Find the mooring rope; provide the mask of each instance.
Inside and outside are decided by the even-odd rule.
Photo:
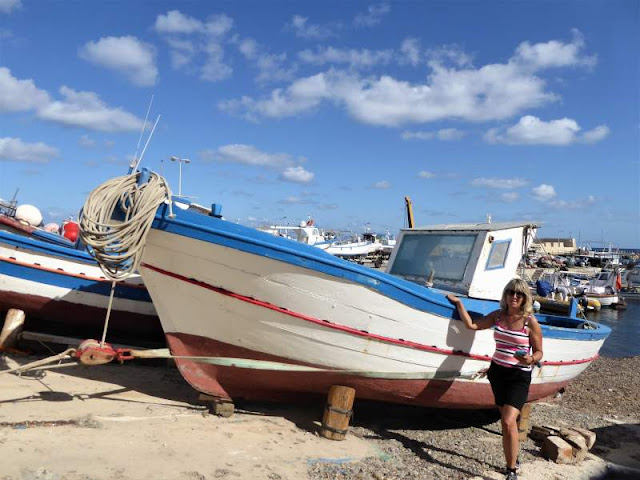
[[[80,214],[79,222],[81,239],[90,249],[105,275],[110,279],[116,281],[125,279],[139,268],[146,236],[151,227],[157,207],[167,199],[171,200],[171,191],[165,179],[152,171],[148,181],[139,186],[138,181],[140,172],[112,179],[100,185],[90,193]],[[123,220],[114,220],[114,215],[123,216]]]
[[[171,192],[165,178],[151,171],[147,182],[139,184],[140,172],[124,176],[115,178],[103,183],[91,192],[81,211],[79,221],[81,239],[88,247],[106,277],[112,280],[108,306],[100,345],[104,346],[115,292],[116,282],[125,279],[138,270],[141,260],[146,237],[151,227],[158,206],[168,199],[170,212],[172,215]]]
[[[323,368],[272,361],[230,357],[212,357],[202,356],[172,355],[168,348],[143,350],[125,349],[128,355],[122,359],[163,359],[184,360],[213,365],[260,371],[263,370],[288,372],[327,373],[376,379],[400,380],[477,380],[486,376],[486,369],[475,371],[441,371],[437,369],[410,372],[398,371],[376,371],[353,369],[341,369]],[[96,365],[106,363],[118,358],[114,351],[114,355],[108,355],[104,361],[93,361],[94,355],[78,355],[84,350],[80,346],[77,350],[72,348],[60,354],[0,372],[0,374],[11,373],[23,373],[29,370],[39,370],[75,366],[79,364],[90,365]],[[67,356],[78,361],[55,365],[47,365],[61,360]]]

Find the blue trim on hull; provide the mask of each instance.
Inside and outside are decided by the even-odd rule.
[[[359,284],[410,307],[447,318],[454,317],[454,308],[446,299],[444,294],[385,273],[342,260],[317,248],[226,221],[221,219],[174,208],[175,217],[170,219],[168,205],[158,207],[152,228],[280,261]],[[539,315],[537,317],[543,329],[543,335],[548,338],[587,341],[596,341],[605,339],[610,334],[610,328],[598,324],[596,329],[562,328],[566,325],[583,325],[584,321],[576,318]],[[463,302],[472,315],[485,315],[499,308],[499,302],[464,298]]]
[[[109,297],[111,288],[111,281],[97,281],[89,279],[85,279],[59,273],[51,272],[33,267],[25,266],[7,262],[0,261],[0,274],[57,287],[65,288],[84,293],[91,293]],[[114,297],[120,299],[125,299],[144,302],[152,302],[148,292],[145,288],[135,287],[119,282],[116,286]],[[40,292],[34,291],[33,294],[36,295]]]
[[[26,250],[30,250],[65,259],[69,259],[75,262],[80,262],[98,266],[97,262],[88,252],[74,249],[70,246],[60,246],[40,240],[25,236],[18,235],[5,231],[0,231],[0,243],[4,243],[10,246]]]

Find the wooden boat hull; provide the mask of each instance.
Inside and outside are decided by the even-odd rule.
[[[162,206],[146,241],[141,273],[153,299],[173,354],[209,357],[230,356],[256,360],[270,359],[289,364],[319,368],[319,371],[296,372],[285,369],[260,369],[210,365],[186,359],[176,360],[184,378],[198,390],[224,399],[236,396],[278,399],[297,393],[325,393],[335,383],[356,387],[358,397],[427,406],[485,408],[495,406],[487,379],[476,375],[488,368],[495,346],[492,330],[474,332],[464,329],[444,294],[380,272],[347,262],[305,245],[293,245],[258,231],[209,217],[195,217],[189,212],[179,212],[177,218],[168,218]],[[602,325],[593,330],[549,326],[545,328],[545,365],[534,372],[529,401],[538,400],[556,392],[583,371],[592,362],[610,330]],[[466,299],[467,308],[475,314],[485,314],[499,307],[497,302]],[[583,324],[577,319],[560,319],[568,325]],[[554,317],[545,317],[541,322],[554,323]]]
[[[0,232],[0,313],[14,307],[25,311],[29,322],[34,321],[40,327],[69,333],[101,335],[111,290],[111,281],[105,278],[97,264],[88,254],[70,249],[48,244],[28,237],[15,235],[7,232]],[[162,342],[164,335],[150,297],[139,275],[116,285],[109,325],[109,334],[124,337],[138,337],[141,341]]]

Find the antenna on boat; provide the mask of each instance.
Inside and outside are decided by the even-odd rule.
[[[129,168],[129,174],[130,174],[137,170],[145,151],[154,132],[158,122],[160,118],[159,114],[148,138],[144,148],[139,159],[138,157],[138,153],[144,132],[146,129],[148,118],[154,99],[153,93],[152,95],[141,131],[135,153]]]
[[[139,159],[138,160],[133,171],[136,171],[143,157],[147,147],[152,137],[156,127],[160,119],[161,115],[158,115],[158,116],[150,133]]]

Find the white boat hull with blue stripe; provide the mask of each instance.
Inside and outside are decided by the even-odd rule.
[[[55,334],[78,336],[89,335],[97,338],[102,334],[112,282],[105,278],[99,266],[87,252],[67,246],[50,243],[39,239],[32,234],[15,233],[7,229],[0,231],[0,314],[13,307],[25,311],[29,328],[40,329]],[[163,340],[162,330],[150,297],[139,275],[135,275],[116,286],[110,320],[109,338],[137,339],[139,344],[160,344]]]
[[[358,397],[417,405],[465,408],[491,408],[494,404],[490,386],[482,373],[488,366],[495,347],[492,330],[476,332],[465,330],[442,290],[419,285],[406,279],[344,261],[310,246],[257,231],[214,217],[174,208],[175,217],[170,217],[166,204],[160,207],[146,241],[141,272],[161,320],[171,352],[176,356],[231,357],[253,360],[249,367],[225,366],[186,359],[176,359],[183,376],[199,391],[224,399],[239,397],[269,399],[298,398],[301,393],[326,394],[332,384],[353,385]],[[539,316],[544,336],[545,364],[534,371],[529,401],[550,397],[580,373],[595,359],[610,329],[597,325],[586,328],[585,322],[576,318]],[[471,314],[485,314],[498,308],[496,300],[467,298],[463,299]],[[479,260],[487,262],[481,245],[489,235],[476,234],[475,240],[468,241]],[[491,232],[491,243],[499,244],[500,235],[522,236],[522,227]],[[402,233],[390,264],[398,254],[402,260]],[[463,270],[474,270],[477,262],[469,261]],[[473,292],[472,280],[465,285]]]

